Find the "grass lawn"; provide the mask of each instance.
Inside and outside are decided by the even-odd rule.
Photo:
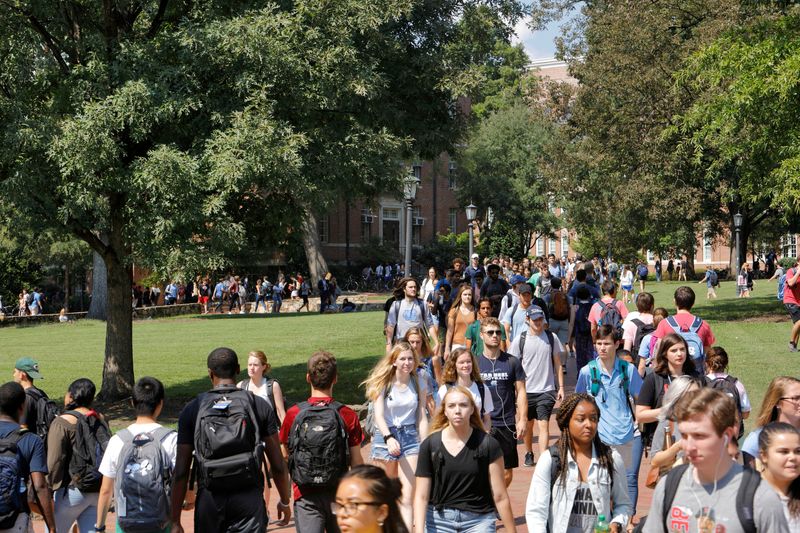
[[[166,383],[168,399],[185,399],[209,387],[205,363],[208,352],[217,346],[228,346],[236,350],[244,366],[248,350],[259,349],[266,352],[273,367],[272,375],[279,380],[290,399],[302,399],[306,396],[305,361],[314,350],[324,348],[335,354],[339,360],[340,377],[334,393],[346,403],[363,403],[363,392],[358,386],[383,350],[382,311],[332,315],[304,314],[281,315],[189,317],[134,322],[134,347],[136,376],[154,375]],[[747,300],[736,299],[734,283],[723,283],[718,300],[706,303],[704,285],[692,285],[698,295],[696,313],[709,320],[720,345],[726,348],[732,359],[731,374],[740,378],[748,389],[755,414],[770,378],[782,374],[799,375],[800,354],[789,354],[786,346],[791,325],[782,305],[775,298],[775,283],[756,282],[755,298]],[[20,356],[32,356],[39,361],[45,379],[37,383],[52,397],[62,397],[69,383],[77,377],[88,377],[99,385],[102,371],[105,323],[86,320],[71,324],[53,324],[28,327],[0,328],[0,366],[10,379],[14,361]],[[665,306],[673,313],[672,293],[679,284],[675,282],[651,283],[647,287],[655,296],[657,306]],[[167,415],[174,416],[184,400],[179,400]]]

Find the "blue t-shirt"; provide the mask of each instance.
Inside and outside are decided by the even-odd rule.
[[[528,329],[526,322],[526,308],[520,303],[519,305],[513,306],[508,309],[504,317],[501,318],[502,325],[509,324],[511,328],[511,336],[507,340],[509,344],[518,337],[524,331]],[[512,315],[515,309],[516,306],[516,312]]]
[[[627,374],[629,378],[629,394],[634,397],[638,396],[642,385],[642,379],[633,365],[616,358],[612,375],[607,374],[603,367],[597,359],[600,378],[600,387],[596,399],[601,412],[598,430],[602,441],[608,445],[621,445],[630,441],[634,436],[635,420],[628,400],[625,396],[622,381],[621,365],[627,365]],[[580,393],[584,392],[591,394],[591,378],[590,367],[587,365],[582,368],[575,387],[575,392]]]
[[[31,472],[39,472],[43,474],[48,473],[45,449],[41,438],[31,432],[25,432],[18,442],[17,448],[18,452],[20,471],[20,476],[23,481],[21,489],[21,493],[25,491],[25,482]],[[0,424],[0,437],[5,437],[21,426],[17,423],[2,421]]]
[[[753,457],[759,457],[759,451],[758,442],[762,427],[758,427],[750,432],[744,441],[741,446],[741,451],[750,455]]]
[[[488,392],[492,395],[494,409],[490,414],[493,426],[504,426],[515,431],[516,399],[516,382],[520,381],[524,385],[526,377],[525,372],[518,358],[502,351],[494,361],[481,354],[478,358],[480,374]]]
[[[214,294],[215,298],[221,298],[224,290],[224,286],[222,282],[218,282],[215,286],[214,290]]]

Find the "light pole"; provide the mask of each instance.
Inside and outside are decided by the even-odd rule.
[[[735,249],[736,259],[735,263],[736,265],[735,280],[738,275],[741,269],[741,250],[740,235],[741,229],[743,222],[743,216],[738,211],[733,217],[734,222],[735,234]]]
[[[471,259],[474,252],[474,221],[477,215],[477,208],[474,204],[470,203],[465,209],[468,222],[469,240],[469,259],[468,261],[471,265]]]
[[[412,171],[407,176],[404,181],[404,197],[406,204],[406,230],[405,253],[405,276],[411,276],[412,233],[413,227],[413,206],[419,181]]]

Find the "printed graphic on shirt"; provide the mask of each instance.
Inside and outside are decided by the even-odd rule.
[[[591,531],[597,520],[597,511],[595,507],[589,485],[585,483],[581,483],[579,488],[577,489],[572,509],[568,523],[568,527],[567,531]]]

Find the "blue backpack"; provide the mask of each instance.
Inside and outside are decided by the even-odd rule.
[[[704,357],[704,347],[702,341],[697,333],[702,324],[702,319],[696,316],[688,330],[683,331],[672,315],[666,319],[671,328],[686,341],[688,348],[688,354],[694,361],[696,369],[703,369]]]
[[[24,509],[20,491],[21,483],[21,476],[18,451],[18,444],[26,430],[19,428],[0,439],[0,529],[11,529],[14,525],[19,514]]]
[[[777,299],[782,302],[784,297],[785,286],[787,274],[783,274],[778,280],[777,289]]]

